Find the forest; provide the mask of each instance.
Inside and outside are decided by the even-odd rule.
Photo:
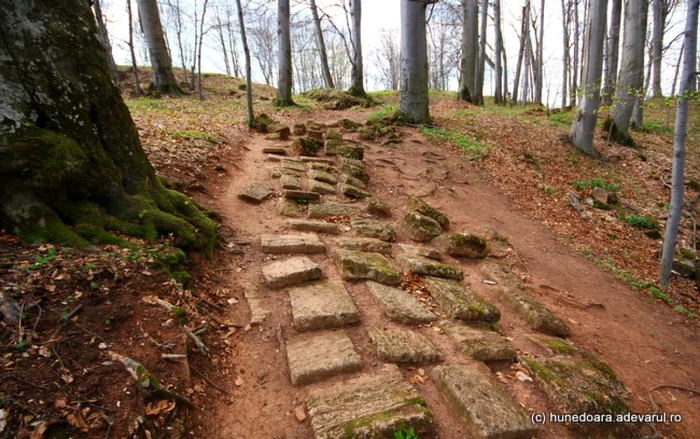
[[[57,2],[0,0],[0,420],[0,437],[316,438],[692,438],[700,428],[698,314],[700,310],[700,101],[699,0],[402,0],[375,2],[352,0],[70,0]]]

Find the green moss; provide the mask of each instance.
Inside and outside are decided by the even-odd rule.
[[[429,205],[421,199],[417,197],[413,196],[409,196],[407,200],[407,209],[410,211],[415,211],[431,218],[438,222],[440,226],[446,229],[449,227],[449,220],[446,215]]]
[[[326,135],[326,139],[329,139],[342,140],[342,135],[339,133],[335,131],[329,131]]]
[[[551,370],[547,365],[542,362],[536,360],[524,358],[523,360],[528,368],[539,378],[546,382],[553,382],[558,380],[558,378],[554,371]]]
[[[563,340],[550,338],[542,341],[550,350],[556,354],[569,354],[575,352],[575,348],[565,341]]]

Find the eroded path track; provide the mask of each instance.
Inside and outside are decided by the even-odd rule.
[[[532,425],[533,413],[602,413],[651,412],[645,391],[658,384],[671,383],[693,387],[700,377],[693,366],[700,358],[694,333],[668,325],[668,311],[648,304],[558,243],[544,228],[523,217],[458,154],[429,144],[411,128],[400,129],[400,140],[385,143],[361,141],[357,127],[335,125],[339,115],[326,113],[334,118],[306,124],[307,133],[292,136],[287,140],[273,140],[262,134],[251,135],[236,178],[219,200],[226,222],[238,231],[238,240],[251,242],[244,256],[232,256],[230,288],[239,302],[233,317],[251,324],[229,339],[232,366],[225,377],[234,393],[228,403],[217,404],[208,417],[206,437],[237,438],[304,438],[389,437],[412,429],[423,438],[466,438],[475,437],[552,438],[602,436],[600,425],[579,425],[577,430],[555,423]],[[678,404],[660,395],[664,408],[686,418],[672,430],[661,426],[668,436],[687,437],[700,428],[700,402],[691,397]],[[616,425],[612,437],[642,437],[638,426]],[[301,140],[326,142],[315,155],[300,154]],[[665,353],[647,336],[651,332],[674,348]],[[358,113],[347,113],[349,118],[362,123]]]

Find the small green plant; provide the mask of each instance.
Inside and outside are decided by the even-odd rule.
[[[28,267],[29,270],[33,270],[38,268],[48,263],[56,258],[57,254],[55,248],[49,248],[45,256],[39,255],[36,256],[36,263],[32,264]]]
[[[392,115],[396,110],[396,106],[392,105],[383,105],[381,110],[378,111],[370,114],[367,118],[371,121],[376,121],[388,116]]]
[[[405,428],[398,431],[394,432],[394,439],[419,439],[419,437],[412,428]]]
[[[673,133],[673,128],[665,125],[661,122],[657,121],[644,121],[640,130],[641,131],[647,133],[665,134],[669,134]]]
[[[27,342],[26,340],[22,340],[22,341],[13,344],[12,347],[13,349],[18,350],[22,350],[27,346]]]
[[[187,315],[187,310],[183,308],[175,306],[171,309],[173,316],[179,319],[184,319]]]
[[[657,228],[656,223],[653,219],[648,216],[631,215],[626,217],[625,221],[629,224],[634,227],[649,229],[653,229]]]
[[[89,272],[89,271],[97,268],[97,265],[93,263],[86,263],[83,267],[82,271],[85,273]]]
[[[445,129],[441,129],[426,127],[421,127],[420,131],[427,136],[428,141],[440,141],[454,145],[466,153],[467,156],[470,161],[478,161],[484,158],[488,155],[488,146],[482,143],[475,137],[471,137],[460,133],[449,131]]]
[[[619,186],[614,184],[610,184],[606,183],[604,179],[600,178],[593,178],[589,179],[578,180],[572,181],[572,185],[579,190],[583,190],[592,189],[596,187],[599,187],[612,192],[616,192],[619,190]]]
[[[499,326],[498,322],[489,322],[489,324],[490,328],[494,330],[494,331],[498,331],[499,330]]]

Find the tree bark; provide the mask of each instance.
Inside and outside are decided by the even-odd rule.
[[[293,69],[291,55],[290,16],[290,4],[289,0],[278,0],[278,42],[279,46],[278,59],[278,91],[276,103],[277,106],[291,106],[296,105],[292,99]]]
[[[166,45],[160,18],[157,1],[155,0],[137,0],[140,15],[143,26],[143,30],[149,51],[153,74],[151,88],[161,93],[176,95],[183,94],[176,81],[173,73],[171,60]]]
[[[0,86],[4,91],[0,96],[3,120],[0,124],[0,135],[4,140],[0,150],[0,226],[30,242],[53,242],[68,246],[91,247],[95,244],[133,245],[107,231],[114,231],[153,240],[162,234],[174,233],[176,245],[212,253],[216,240],[215,226],[190,199],[179,193],[165,189],[156,175],[141,146],[136,128],[116,86],[111,82],[106,52],[97,36],[97,29],[88,4],[82,0],[66,0],[59,2],[0,0]]]
[[[231,77],[232,73],[231,68],[229,62],[228,51],[225,38],[224,37],[224,25],[221,20],[221,15],[218,13],[216,18],[217,22],[216,28],[219,38],[219,40],[221,47],[226,74]]]
[[[430,124],[429,107],[428,80],[427,45],[426,38],[426,8],[428,3],[424,1],[401,0],[401,67],[398,116],[399,120],[414,124]]]
[[[662,52],[664,28],[663,0],[652,0],[653,25],[652,26],[652,61],[653,69],[652,92],[652,96],[655,98],[659,98],[663,97],[661,86],[661,70]]]
[[[578,76],[579,72],[579,43],[581,36],[579,18],[579,0],[573,0],[573,4],[572,6],[574,18],[574,27],[573,50],[573,62],[570,77],[570,85],[569,89],[570,97],[570,106],[573,107],[577,105],[577,96],[579,92],[578,88],[579,88]]]
[[[203,5],[200,24],[200,30],[198,43],[197,62],[197,71],[198,95],[200,100],[204,100],[203,88],[202,83],[201,59],[202,55],[202,48],[204,33],[204,22],[207,10],[208,0],[204,0]]]
[[[137,63],[136,58],[133,37],[133,17],[131,4],[131,0],[126,0],[127,6],[129,25],[128,24],[129,32],[129,38],[128,43],[132,64],[132,71],[134,78],[134,92],[136,97],[140,97],[141,93],[140,82]]]
[[[495,54],[496,76],[494,96],[495,103],[498,105],[505,103],[505,98],[502,85],[503,81],[502,54],[503,48],[503,39],[501,27],[501,11],[500,0],[495,0],[493,8],[494,14],[495,40]]]
[[[604,78],[604,85],[601,97],[603,104],[608,106],[612,104],[615,91],[615,86],[618,68],[620,28],[622,5],[622,0],[612,0],[609,35],[606,44],[607,49],[606,53]]]
[[[475,103],[475,91],[474,86],[476,82],[476,72],[478,45],[478,5],[477,0],[462,0],[462,7],[463,22],[462,35],[461,81],[459,88],[459,98],[464,101]]]
[[[119,84],[117,73],[116,63],[115,63],[108,31],[103,18],[100,0],[93,0],[93,6],[95,17],[99,32],[100,39],[101,39],[107,53],[110,70],[115,84]]]
[[[525,52],[526,48],[525,33],[527,32],[528,20],[526,15],[527,11],[527,7],[523,7],[522,10],[521,29],[520,42],[520,46],[515,76],[514,81],[512,98],[511,103],[513,105],[517,104],[518,100],[518,90],[521,74],[522,65]]]
[[[349,91],[352,95],[362,97],[367,97],[364,85],[364,74],[361,35],[361,0],[350,0],[350,6],[352,22],[352,33],[353,57],[351,75],[351,86]]]
[[[477,66],[476,78],[474,103],[477,105],[484,105],[483,90],[485,74],[486,45],[488,10],[488,0],[481,0],[480,15],[479,51]]]
[[[537,83],[535,97],[535,103],[542,106],[542,96],[544,80],[544,73],[543,69],[544,61],[543,51],[544,41],[544,20],[545,0],[541,0],[540,15],[540,19],[539,38],[537,46]]]
[[[593,141],[600,99],[600,93],[602,69],[602,54],[605,35],[607,8],[607,0],[591,0],[590,6],[587,35],[588,39],[586,46],[588,53],[586,57],[586,76],[587,81],[584,88],[580,106],[573,122],[569,138],[576,147],[588,155],[597,155]]]
[[[647,16],[648,5],[646,0],[628,0],[625,16],[625,30],[620,74],[618,80],[611,118],[606,124],[608,129],[611,130],[610,136],[612,140],[622,144],[633,146],[634,142],[629,133],[635,102],[644,96],[644,63],[645,45],[639,43],[646,40]]]
[[[569,15],[569,9],[566,5],[566,0],[561,0],[562,10],[562,25],[563,47],[563,55],[562,60],[563,64],[562,75],[562,98],[561,105],[562,109],[566,107],[566,103],[568,96],[567,90],[569,65],[570,49],[569,38],[570,34],[568,17]]]
[[[335,88],[332,75],[330,71],[327,54],[324,36],[315,0],[310,0],[310,6],[316,32],[317,42],[321,60],[321,65],[324,78],[325,86],[329,88]]]
[[[680,88],[680,95],[677,108],[674,133],[674,146],[672,172],[671,206],[666,227],[660,270],[660,283],[665,289],[669,286],[671,270],[674,257],[683,205],[684,177],[684,167],[686,144],[686,129],[688,117],[688,106],[690,83],[695,80],[693,76],[696,56],[699,0],[687,0],[687,16],[686,20],[683,71]]]
[[[241,0],[236,0],[237,10],[242,44],[243,44],[246,72],[246,98],[248,119],[247,123],[251,127],[255,126],[255,119],[253,107],[252,85],[251,58],[248,43]]]
[[[531,51],[530,30],[530,10],[531,4],[530,0],[527,0],[526,3],[524,16],[525,18],[525,24],[523,37],[524,43],[524,53],[523,64],[524,64],[521,90],[522,88],[522,106],[526,105],[529,95],[529,81],[531,57],[532,49]]]

